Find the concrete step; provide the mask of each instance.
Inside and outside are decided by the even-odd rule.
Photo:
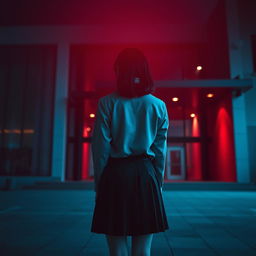
[[[22,188],[25,189],[56,189],[56,190],[61,189],[82,190],[80,189],[90,190],[94,190],[94,182],[92,181],[66,181],[62,182],[58,181],[59,182],[53,182],[49,181],[47,182],[41,181],[39,182],[35,182],[35,184],[33,185],[27,185]]]
[[[190,181],[190,182],[186,181],[180,182],[182,181],[176,182],[173,181],[169,182],[165,182],[163,186],[163,190],[203,190],[208,191],[206,190],[231,191],[256,191],[256,183],[248,183],[226,182],[213,182],[205,181],[199,182],[195,181],[195,182]],[[61,189],[70,189],[74,190],[78,189],[79,190],[83,189],[88,190],[94,190],[94,182],[90,180],[91,181],[67,181],[63,182],[57,181],[44,181],[36,182],[32,185],[27,185],[23,186],[23,189],[52,189],[56,190]]]

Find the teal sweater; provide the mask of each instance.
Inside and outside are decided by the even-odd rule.
[[[167,135],[169,124],[168,114],[165,102],[151,94],[148,94],[140,97],[129,99],[120,96],[115,92],[99,98],[92,138],[92,142],[91,146],[94,171],[94,175],[95,191],[97,191],[99,180],[108,160],[109,156],[114,157],[125,157],[131,155],[136,155],[145,153],[156,157],[153,161],[157,177],[162,189],[164,175],[167,146]]]

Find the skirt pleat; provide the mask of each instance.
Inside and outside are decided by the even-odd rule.
[[[91,227],[91,232],[120,236],[125,235],[139,235],[162,232],[169,228],[168,224],[162,195],[152,161],[147,157],[135,158],[131,157],[125,158],[114,158],[110,157],[108,163],[104,169],[99,182],[98,193],[95,203]]]

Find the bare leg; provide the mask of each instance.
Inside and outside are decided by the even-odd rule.
[[[109,251],[110,256],[128,256],[129,254],[128,250],[129,250],[127,238],[127,236],[116,236],[106,235],[107,243],[108,243]]]
[[[145,234],[147,235],[132,236],[132,256],[150,256],[151,246],[153,235],[154,234]]]

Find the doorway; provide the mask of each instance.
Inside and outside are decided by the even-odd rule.
[[[167,148],[166,171],[166,176],[167,180],[184,180],[185,178],[185,154],[184,147],[180,146],[176,146],[174,147],[169,147]]]

